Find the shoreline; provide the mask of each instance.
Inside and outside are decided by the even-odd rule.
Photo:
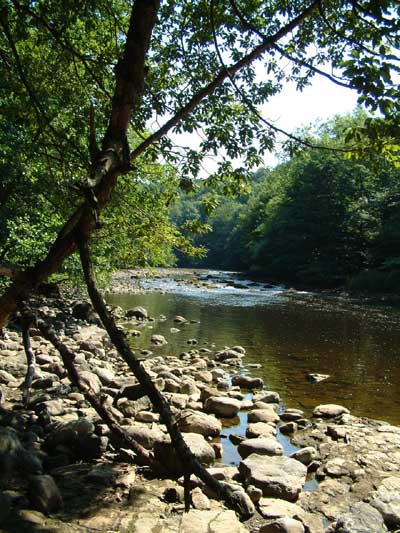
[[[242,524],[197,481],[192,492],[193,510],[183,515],[182,488],[176,481],[149,479],[144,470],[132,463],[132,455],[115,448],[106,427],[80,393],[71,387],[54,349],[34,330],[32,344],[37,356],[38,366],[30,403],[26,409],[22,406],[19,386],[26,369],[21,337],[17,330],[8,330],[8,338],[1,340],[0,351],[2,356],[0,374],[4,396],[0,442],[12,438],[27,452],[32,464],[25,466],[24,479],[18,481],[19,466],[10,450],[0,456],[17,480],[14,486],[6,488],[7,480],[2,480],[2,493],[14,515],[2,517],[3,522],[26,526],[33,522],[70,531],[111,531],[118,524],[118,531],[144,532],[155,526],[161,532],[194,532],[193,524],[197,522],[199,533],[205,532],[218,515],[223,520],[215,531],[241,532],[274,531],[285,523],[311,533],[345,531],[346,524],[362,523],[366,516],[375,533],[387,531],[384,521],[392,529],[400,525],[400,513],[389,512],[397,500],[400,486],[400,428],[383,422],[353,416],[342,406],[320,406],[309,421],[296,408],[282,411],[279,393],[265,388],[260,378],[241,375],[241,362],[246,359],[245,350],[239,346],[213,351],[192,346],[186,353],[167,356],[144,357],[143,362],[178,416],[180,426],[206,463],[214,464],[209,471],[245,492],[256,507],[255,517]],[[163,454],[169,445],[165,430],[146,398],[132,399],[123,394],[124,388],[135,383],[111,346],[103,328],[89,323],[94,320],[90,315],[77,317],[77,306],[70,301],[43,299],[36,305],[49,316],[60,333],[66,332],[80,368],[94,388],[106,396],[119,414],[121,423],[143,444]],[[238,412],[247,413],[248,421],[245,438],[234,434],[230,438],[239,449],[242,460],[239,468],[214,462],[221,450],[221,422],[232,421]],[[33,497],[29,469],[36,469],[34,477],[41,478],[41,483],[55,484],[47,509]],[[291,457],[284,456],[275,435],[278,425],[300,449]],[[123,321],[128,318],[133,326],[149,319],[145,316],[129,315],[122,308],[114,308],[113,313]],[[317,487],[309,491],[302,490],[309,471],[318,479]],[[57,490],[65,506],[52,508]],[[134,507],[138,490],[147,496]],[[173,325],[179,323],[176,317],[164,317]],[[176,458],[172,458],[171,470],[177,467]],[[252,399],[244,399],[249,392],[253,393]],[[88,508],[82,508],[82,496]],[[155,338],[154,344],[164,340]]]

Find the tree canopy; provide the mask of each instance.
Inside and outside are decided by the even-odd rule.
[[[162,213],[178,186],[190,190],[206,156],[219,156],[218,170],[205,181],[211,187],[221,182],[227,190],[246,179],[251,168],[260,164],[263,152],[272,148],[280,129],[260,114],[260,106],[294,80],[300,90],[317,74],[359,93],[359,102],[372,111],[379,110],[393,132],[397,132],[400,100],[398,83],[400,7],[396,1],[352,0],[285,1],[281,0],[172,1],[144,0],[107,2],[90,0],[83,2],[2,0],[0,9],[1,111],[0,137],[1,155],[1,258],[17,262],[14,274],[14,280],[0,299],[0,326],[30,289],[57,271],[76,248],[76,233],[91,234],[97,227],[96,241],[120,229],[132,215],[121,217],[121,207],[112,214],[112,204],[122,197],[137,211],[142,207],[161,223],[160,240],[179,247],[183,237],[164,224]],[[200,134],[199,150],[174,144],[169,133]],[[290,143],[313,144],[307,139],[288,134]],[[369,133],[379,139],[379,129],[372,120],[368,125]],[[16,247],[10,244],[22,227],[24,235]],[[242,159],[239,167],[231,163],[234,158]],[[130,222],[137,228],[141,224],[133,217]]]

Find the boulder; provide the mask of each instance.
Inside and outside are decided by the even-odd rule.
[[[125,429],[130,436],[140,444],[147,449],[153,449],[156,443],[165,441],[165,435],[156,425],[152,428],[145,425],[139,424],[135,424],[130,426],[125,427]]]
[[[342,414],[348,414],[351,412],[343,406],[335,404],[322,404],[317,406],[314,410],[313,415],[315,417],[328,418],[332,418],[338,416]]]
[[[350,507],[349,511],[340,516],[337,520],[334,531],[336,533],[386,533],[388,530],[385,525],[382,516],[375,508],[368,504],[363,502],[357,502]]]
[[[191,510],[187,513],[183,513],[180,531],[180,533],[247,533],[248,531],[246,527],[241,523],[234,512],[230,510],[216,509],[218,510]]]
[[[260,455],[275,456],[279,456],[283,454],[283,448],[281,444],[275,438],[261,437],[253,438],[247,439],[241,442],[238,447],[238,451],[241,457],[245,458],[254,453]]]
[[[29,497],[33,507],[43,513],[48,514],[60,510],[63,505],[63,500],[60,492],[52,476],[48,475],[39,475],[35,476],[32,476],[29,483],[28,490]]]
[[[164,345],[168,343],[164,336],[162,335],[152,335],[151,338],[151,343],[157,346]]]
[[[304,412],[298,409],[295,409],[291,408],[286,410],[282,413],[280,415],[281,420],[285,421],[286,422],[295,421],[300,419],[304,417]]]
[[[295,519],[287,517],[283,517],[278,519],[277,519],[270,522],[261,526],[258,533],[304,533],[305,529],[302,523]]]
[[[205,402],[204,407],[207,412],[212,413],[219,417],[228,418],[232,418],[236,416],[240,410],[241,402],[237,399],[221,396],[215,397],[209,397]]]
[[[267,422],[278,423],[280,419],[280,417],[272,407],[268,409],[267,408],[251,410],[248,414],[248,422],[251,423],[260,422],[269,423]]]
[[[262,388],[264,384],[262,379],[260,378],[253,378],[249,376],[241,375],[237,375],[232,377],[232,385],[241,387],[242,388],[251,390],[257,388]]]
[[[263,391],[256,394],[255,394],[253,398],[254,402],[261,401],[265,403],[280,403],[280,394],[274,391]]]
[[[256,454],[252,454],[244,460],[240,462],[239,470],[245,480],[246,485],[253,485],[259,488],[263,491],[264,496],[279,498],[294,502],[298,497],[306,480],[307,468],[300,462],[290,458],[281,456],[269,457]]]
[[[256,423],[251,423],[247,426],[246,433],[246,437],[250,439],[260,437],[276,437],[276,429],[274,425],[270,423],[260,422],[254,422]]]
[[[140,306],[137,306],[136,308],[130,309],[126,312],[126,317],[129,318],[135,318],[141,320],[145,320],[149,318],[148,311],[144,308]]]
[[[387,527],[391,529],[400,529],[400,478],[391,476],[383,480],[376,491],[371,495],[370,504],[380,512]]]
[[[221,422],[214,416],[203,413],[199,411],[185,410],[178,415],[178,426],[181,431],[185,433],[197,433],[207,437],[215,437],[219,435],[222,429]]]
[[[155,458],[163,463],[170,472],[178,476],[183,474],[184,470],[184,466],[180,458],[176,454],[173,446],[170,441],[169,437],[165,436],[165,440],[155,442],[154,449]],[[195,433],[184,433],[183,437],[186,443],[190,448],[193,453],[202,464],[211,465],[215,460],[215,452],[202,435]]]
[[[307,466],[313,462],[315,460],[319,458],[319,454],[316,448],[312,447],[313,446],[309,446],[304,448],[303,448],[294,452],[290,455],[290,457],[299,461],[303,464]]]
[[[97,324],[100,322],[98,316],[95,311],[91,303],[87,302],[83,302],[79,301],[74,303],[72,307],[72,315],[76,318],[87,322],[93,324]]]

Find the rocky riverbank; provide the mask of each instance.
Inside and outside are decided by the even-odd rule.
[[[183,512],[182,464],[173,452],[166,429],[144,392],[116,352],[88,304],[64,300],[42,299],[35,304],[75,355],[75,364],[90,389],[98,395],[128,433],[157,457],[173,475],[173,479],[158,479],[148,467],[136,466],[134,453],[118,446],[109,430],[80,392],[71,385],[56,350],[33,328],[31,332],[37,367],[29,401],[24,407],[20,387],[26,373],[26,361],[20,331],[11,325],[0,341],[0,379],[2,394],[2,408],[0,414],[0,527],[2,531],[80,532],[195,533],[274,532],[345,533],[394,531],[400,527],[400,428],[381,422],[353,417],[344,406],[332,405],[316,406],[312,419],[308,421],[298,409],[284,409],[278,392],[267,390],[261,379],[242,372],[246,361],[246,350],[240,346],[207,348],[191,345],[188,351],[167,357],[159,354],[168,339],[154,334],[148,349],[141,352],[142,363],[171,406],[187,442],[212,475],[246,493],[248,507],[255,512],[252,518],[243,524],[198,480],[192,476],[192,508],[188,514]],[[125,310],[114,307],[113,312],[122,325],[129,324],[129,335],[146,322],[163,320],[183,330],[191,317],[150,317],[144,308]],[[239,412],[247,412],[246,436],[229,435],[242,459],[238,465],[223,465],[219,460],[225,440],[221,436],[222,427],[232,427]],[[287,458],[277,436],[277,428],[301,448]],[[304,490],[305,481],[314,475],[319,482],[313,490]],[[160,346],[155,357],[152,352],[155,345]]]

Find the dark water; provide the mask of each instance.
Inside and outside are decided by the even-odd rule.
[[[313,408],[320,403],[337,403],[345,405],[356,415],[384,420],[400,425],[400,310],[363,305],[332,297],[323,299],[309,294],[289,294],[280,288],[269,289],[259,284],[244,284],[242,288],[229,286],[226,282],[226,274],[218,274],[222,281],[204,279],[191,285],[170,280],[157,279],[143,284],[148,287],[162,289],[166,294],[154,292],[136,295],[109,295],[108,301],[126,308],[143,305],[156,320],[143,326],[141,337],[131,339],[135,348],[150,348],[150,334],[158,333],[167,337],[168,345],[152,349],[155,354],[176,354],[191,348],[186,341],[194,338],[199,341],[197,348],[214,346],[218,349],[239,344],[246,348],[245,363],[261,363],[261,368],[248,370],[253,375],[262,377],[267,388],[279,392],[286,406],[300,408],[311,414]],[[305,377],[311,372],[331,375],[328,380],[312,384]],[[178,326],[171,320],[176,314],[197,322]],[[179,333],[171,333],[170,327],[180,328]],[[159,315],[166,315],[167,321],[159,321]]]

